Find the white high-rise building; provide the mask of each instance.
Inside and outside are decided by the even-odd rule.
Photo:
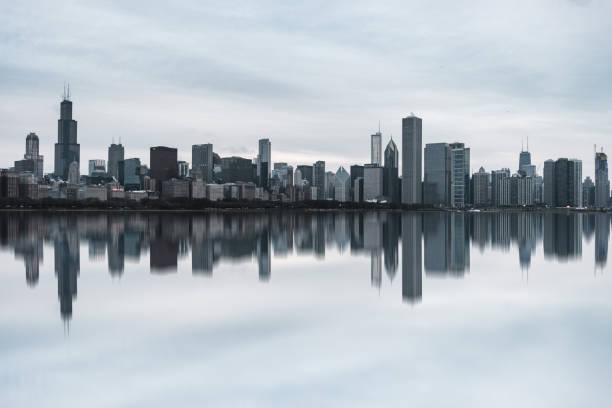
[[[380,131],[371,135],[371,163],[381,166],[382,164],[382,135]]]

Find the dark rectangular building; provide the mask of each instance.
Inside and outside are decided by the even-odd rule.
[[[161,191],[162,182],[178,177],[177,149],[163,146],[158,146],[156,147],[151,147],[150,152],[150,177],[156,180],[156,190]]]

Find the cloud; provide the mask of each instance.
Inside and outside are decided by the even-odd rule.
[[[0,36],[3,59],[0,63],[0,90],[15,103],[28,103],[8,108],[12,116],[0,122],[0,133],[12,139],[24,137],[31,128],[44,136],[48,167],[52,165],[52,141],[56,138],[57,98],[64,81],[71,81],[82,146],[103,156],[111,135],[122,135],[138,153],[155,144],[174,144],[189,161],[190,144],[209,142],[228,149],[219,154],[233,154],[232,144],[256,151],[257,137],[269,137],[279,152],[312,152],[311,162],[319,155],[367,162],[370,134],[382,119],[386,140],[392,132],[401,149],[401,118],[412,111],[424,118],[426,142],[462,140],[472,145],[472,168],[514,167],[522,136],[529,132],[538,160],[574,153],[585,160],[584,173],[591,171],[592,143],[605,144],[610,126],[612,53],[606,42],[612,33],[607,20],[612,8],[607,2],[555,1],[502,3],[479,1],[461,2],[339,1],[295,3],[269,0],[255,3],[247,1],[203,2],[69,2],[62,8],[34,0],[0,5]],[[1,163],[11,162],[22,154],[22,142],[0,154]],[[276,153],[275,160],[289,161]],[[576,143],[578,135],[587,143]],[[350,163],[329,163],[334,167]]]

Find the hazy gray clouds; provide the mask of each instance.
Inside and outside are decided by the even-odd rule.
[[[0,133],[7,147],[0,154],[2,167],[23,155],[25,134],[34,130],[40,135],[47,170],[51,170],[60,95],[64,81],[71,83],[84,165],[86,160],[105,156],[110,139],[121,137],[128,156],[141,156],[148,162],[148,146],[160,144],[177,146],[183,159],[190,160],[190,144],[212,142],[217,153],[255,156],[259,136],[272,139],[274,161],[305,162],[326,159],[330,168],[369,160],[369,136],[381,119],[386,142],[391,132],[400,143],[401,118],[413,111],[424,119],[424,142],[461,140],[472,146],[472,168],[517,167],[521,139],[529,135],[533,157],[539,164],[548,158],[563,156],[583,158],[585,175],[592,171],[592,145],[610,141],[612,49],[606,44],[612,33],[608,20],[612,4],[602,1],[445,1],[385,2],[343,1],[282,2],[278,1],[167,2],[14,2],[0,6],[0,88],[5,100],[0,106]]]

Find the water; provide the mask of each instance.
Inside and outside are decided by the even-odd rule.
[[[612,280],[607,260],[611,219],[607,214],[449,213],[278,213],[264,214],[212,214],[208,215],[148,214],[72,214],[0,213],[0,407],[86,407],[248,406],[309,407],[438,406],[442,407],[607,406],[612,395],[609,385],[612,372]]]

